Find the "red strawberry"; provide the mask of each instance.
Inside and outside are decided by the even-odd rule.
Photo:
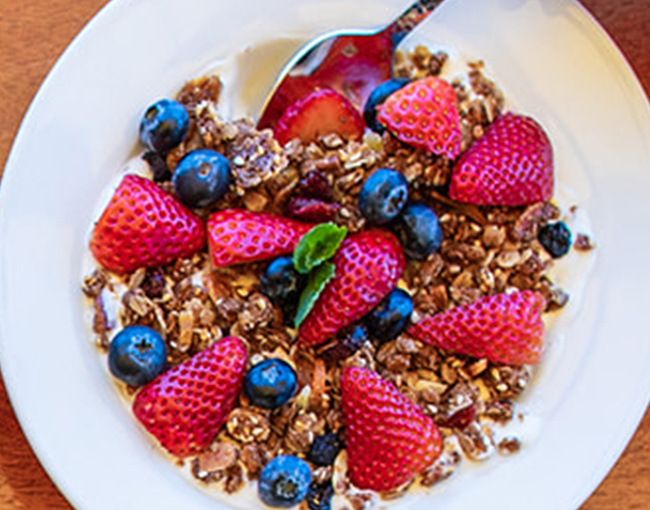
[[[450,84],[443,80],[435,77],[427,77],[410,83],[390,95],[379,109],[377,120],[384,125],[399,139],[412,146],[425,149],[438,155],[454,158],[460,153],[462,140],[460,116],[458,110],[456,93]]]
[[[451,198],[458,201],[478,205],[495,205],[516,206],[546,201],[552,197],[554,184],[553,155],[551,143],[540,125],[531,118],[511,113],[506,113],[495,120],[486,131],[462,156],[453,169],[449,192]]]
[[[466,305],[458,306],[436,315],[424,318],[406,330],[409,335],[421,341],[444,349],[478,358],[486,358],[494,362],[512,365],[533,364],[539,362],[543,346],[544,326],[541,315],[545,308],[545,300],[539,292],[527,290],[508,294],[503,293],[484,297]]]
[[[389,491],[400,487],[432,464],[441,454],[443,445],[441,435],[431,418],[423,414],[419,407],[398,391],[394,385],[368,369],[356,367],[348,367],[343,370],[341,381],[342,405],[345,428],[345,435],[350,481],[359,488],[380,491]]]
[[[349,99],[353,106],[361,109],[372,90],[391,77],[391,57],[394,47],[398,40],[392,37],[393,33],[385,32],[382,37],[373,37],[363,38],[343,36],[336,38],[328,48],[327,53],[321,61],[322,54],[318,54],[319,64],[307,74],[290,75],[285,78],[273,95],[258,123],[258,129],[270,127],[274,128],[283,112],[294,102],[316,90],[327,88],[338,92]]]
[[[339,249],[332,259],[335,267],[335,276],[329,281],[299,329],[299,343],[304,346],[318,345],[337,333],[342,328],[363,317],[383,299],[396,285],[404,270],[405,260],[402,248],[396,237],[389,230],[373,229],[353,234],[344,239]]]
[[[189,257],[203,248],[205,244],[205,227],[202,220],[174,197],[146,178],[129,174],[123,178],[106,208],[95,226],[89,243],[91,252],[97,261],[107,269],[122,274],[144,267],[154,267],[167,264],[179,258]]]
[[[153,436],[171,453],[179,457],[184,457],[201,451],[207,447],[224,424],[233,408],[242,384],[247,360],[245,344],[238,338],[231,336],[223,339],[193,357],[163,373],[140,390],[133,403],[133,411],[136,417]]]
[[[330,89],[322,89],[313,92],[293,104],[286,109],[278,121],[274,131],[276,139],[283,145],[295,138],[299,138],[304,143],[316,140],[322,136],[332,133],[336,133],[346,140],[356,140],[362,137],[364,130],[364,121],[360,114],[344,96]]]
[[[294,250],[301,237],[311,229],[314,225],[293,220],[269,213],[257,213],[241,209],[226,209],[212,214],[208,219],[207,224],[209,249],[214,266],[225,266],[245,262],[251,262],[290,253]]]

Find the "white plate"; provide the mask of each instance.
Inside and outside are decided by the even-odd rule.
[[[43,465],[72,504],[83,510],[220,508],[210,498],[183,480],[135,424],[100,365],[85,330],[79,286],[84,238],[97,197],[135,148],[137,124],[144,107],[157,98],[173,92],[212,61],[254,41],[282,32],[315,33],[349,24],[376,25],[402,11],[406,0],[239,0],[117,0],[109,4],[82,32],[53,69],[26,115],[5,170],[0,199],[0,358],[7,389],[25,432]],[[603,478],[629,440],[648,402],[650,386],[650,344],[644,335],[650,280],[645,270],[650,181],[650,116],[648,103],[627,64],[601,29],[574,0],[450,0],[421,27],[419,37],[460,49],[468,56],[485,59],[518,108],[541,119],[555,143],[562,179],[576,190],[581,209],[589,211],[598,248],[597,262],[582,299],[573,302],[561,327],[554,330],[551,349],[537,380],[525,398],[534,431],[518,456],[464,470],[413,504],[415,508],[464,509],[499,501],[499,508],[537,510],[577,508]]]

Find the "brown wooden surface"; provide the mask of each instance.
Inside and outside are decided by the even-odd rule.
[[[84,25],[107,1],[103,0],[0,0],[0,171],[4,166],[13,139],[28,105],[48,71],[72,39]],[[71,508],[52,483],[38,463],[21,431],[0,380],[0,509],[60,510]],[[650,412],[647,412],[637,432],[623,455],[607,478],[580,510],[650,509]],[[582,0],[584,4],[615,40],[635,70],[646,92],[650,96],[650,0]]]

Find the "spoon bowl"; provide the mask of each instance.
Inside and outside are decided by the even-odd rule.
[[[323,34],[308,42],[289,59],[280,72],[261,110],[257,128],[273,128],[281,115],[292,103],[318,89],[330,88],[346,96],[354,106],[361,109],[372,90],[378,85],[391,77],[393,55],[396,48],[406,35],[431,14],[445,0],[418,0],[402,13],[397,19],[385,26],[373,29],[340,29]]]

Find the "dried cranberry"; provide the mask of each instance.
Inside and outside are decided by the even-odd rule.
[[[151,299],[157,299],[162,297],[165,286],[165,282],[163,274],[159,270],[153,269],[149,269],[141,286],[146,295]]]
[[[469,405],[469,406],[455,410],[453,413],[442,416],[436,419],[437,424],[441,426],[450,428],[463,429],[465,428],[476,419],[476,409],[474,405]]]
[[[302,197],[319,199],[326,202],[331,202],[333,198],[332,195],[332,189],[328,180],[325,174],[318,170],[310,170],[299,182],[297,190],[297,195]]]
[[[340,207],[339,204],[325,202],[319,199],[302,197],[294,197],[289,201],[288,208],[288,215],[304,221],[314,222],[318,223],[331,221],[336,215]]]
[[[364,325],[358,325],[341,340],[337,343],[323,352],[321,357],[327,362],[335,362],[352,356],[368,339],[368,331]]]

